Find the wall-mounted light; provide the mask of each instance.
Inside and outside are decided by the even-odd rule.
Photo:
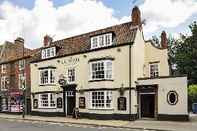
[[[124,84],[122,82],[121,87],[122,88],[124,88]]]
[[[83,55],[84,58],[87,58],[87,55]]]
[[[117,52],[121,52],[121,49],[119,48],[118,47]]]
[[[124,95],[124,90],[125,92],[124,85],[122,82],[120,89],[119,88],[120,95]]]
[[[139,85],[139,82],[137,81],[134,82],[136,83],[134,84]]]

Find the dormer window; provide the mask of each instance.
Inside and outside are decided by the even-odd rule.
[[[91,49],[94,49],[104,47],[111,46],[113,42],[112,41],[112,33],[108,33],[106,34],[95,36],[94,35],[91,39]]]
[[[47,48],[42,50],[42,59],[50,58],[56,56],[56,48],[54,47],[50,47],[52,48]]]

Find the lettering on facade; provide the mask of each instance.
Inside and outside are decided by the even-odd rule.
[[[79,108],[84,109],[85,109],[85,97],[80,97],[79,100]]]
[[[57,108],[62,108],[62,98],[60,97],[58,98],[57,99]]]
[[[119,97],[118,100],[118,110],[126,110],[126,97]]]
[[[70,57],[70,58],[62,60],[61,63],[65,65],[75,65],[79,62],[79,58]]]

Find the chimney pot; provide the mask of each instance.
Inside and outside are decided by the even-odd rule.
[[[141,13],[138,7],[136,6],[135,6],[132,11],[131,17],[133,26],[139,26],[141,29],[142,25],[141,18]]]
[[[165,31],[162,31],[161,36],[161,46],[163,49],[167,49],[168,45],[167,40],[167,35]]]
[[[44,42],[44,47],[50,46],[50,45],[53,40],[49,35],[45,35],[44,37],[43,44]]]
[[[22,44],[23,46],[24,42],[24,39],[20,37],[16,37],[18,38],[14,41],[16,45],[17,44]]]

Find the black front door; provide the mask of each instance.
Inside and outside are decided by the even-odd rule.
[[[141,106],[141,117],[149,117],[153,118],[154,117],[155,109],[155,94],[141,94],[141,102],[140,100]]]
[[[76,92],[75,90],[72,90],[64,92],[66,93],[65,98],[66,106],[65,104],[66,110],[65,108],[66,112],[66,115],[73,115],[73,111],[75,107],[75,105],[76,97],[75,99],[76,95],[75,96]]]
[[[73,110],[75,107],[75,97],[73,96],[68,96],[67,99],[67,115],[72,115],[73,114]]]

